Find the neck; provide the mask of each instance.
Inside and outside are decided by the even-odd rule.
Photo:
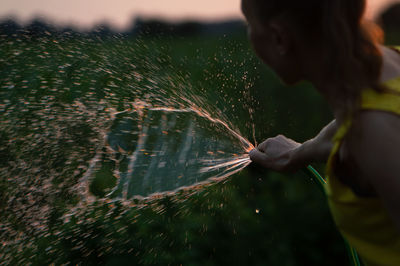
[[[316,52],[317,48],[312,50],[308,50],[304,53],[307,57],[301,59],[302,65],[303,75],[306,80],[310,81],[324,98],[330,107],[336,119],[339,124],[345,119],[346,115],[346,105],[343,100],[340,94],[337,86],[335,82],[326,77],[326,73],[324,71],[326,68],[326,63],[320,55],[320,53]],[[310,49],[308,47],[304,49]]]
[[[330,84],[326,84],[325,82],[325,85],[321,85],[315,84],[316,88],[321,94],[324,98],[330,107],[336,120],[338,124],[340,124],[345,120],[348,113],[346,106],[342,99],[340,97],[337,87],[334,86],[336,85]]]
[[[317,67],[316,68],[314,64],[313,69],[307,73],[305,73],[305,79],[311,82],[317,90],[323,97],[326,101],[333,113],[335,118],[339,124],[346,118],[347,112],[346,104],[343,100],[343,98],[340,94],[340,90],[338,89],[338,85],[334,84],[334,82],[325,78],[325,73],[322,71],[323,67]]]

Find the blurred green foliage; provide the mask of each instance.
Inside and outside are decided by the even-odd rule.
[[[399,28],[389,28],[385,30],[385,42],[387,45],[394,46],[399,46],[400,42],[400,31],[397,29]]]
[[[135,70],[145,77],[168,76],[207,100],[208,105],[222,112],[227,120],[247,138],[253,141],[253,132],[257,141],[282,133],[298,141],[303,141],[314,136],[332,117],[326,104],[309,84],[304,83],[289,87],[281,84],[274,74],[255,57],[244,33],[230,36],[214,37],[156,38],[94,40],[81,37],[58,39],[3,39],[0,45],[0,100],[3,105],[0,132],[0,164],[1,168],[0,189],[5,192],[0,197],[0,225],[9,224],[0,228],[3,243],[0,248],[0,259],[14,265],[31,263],[35,265],[51,264],[111,265],[346,265],[348,260],[341,238],[332,222],[325,199],[315,183],[302,173],[284,175],[251,167],[231,177],[227,182],[207,187],[184,191],[147,202],[134,202],[134,206],[125,206],[121,203],[98,200],[81,206],[76,195],[68,189],[79,181],[83,174],[71,171],[94,156],[94,144],[89,141],[96,136],[96,128],[87,126],[87,122],[74,117],[64,125],[62,139],[54,132],[49,132],[48,138],[57,142],[58,151],[46,150],[46,144],[26,151],[24,139],[14,143],[13,139],[30,138],[37,130],[30,126],[37,118],[34,112],[23,112],[21,100],[38,101],[48,96],[54,97],[52,111],[63,114],[65,104],[73,103],[77,99],[81,100],[89,110],[97,110],[98,117],[92,121],[100,121],[103,114],[99,108],[102,99],[108,99],[117,110],[123,110],[125,100],[140,96],[130,94],[133,86],[146,86],[145,81],[133,80],[131,64],[135,64]],[[24,198],[22,191],[14,193],[18,186],[10,181],[11,177],[23,174],[26,169],[13,168],[3,162],[14,162],[18,158],[33,162],[36,157],[49,169],[42,169],[41,176],[55,175],[52,184],[58,188],[49,194],[40,193],[36,196],[51,206],[50,216],[45,218],[46,230],[38,234],[26,225],[27,214],[17,216],[13,208],[1,202],[13,202],[12,197]],[[101,176],[91,186],[92,192],[101,196],[103,189],[110,186],[108,179]],[[11,220],[11,227],[23,237],[17,239],[6,232],[10,227]],[[114,86],[112,98],[103,88],[110,88],[110,84]],[[73,152],[78,152],[81,158],[68,159]],[[26,125],[17,127],[8,120],[14,120],[16,125],[26,120]],[[35,177],[27,172],[27,179],[34,184]],[[156,61],[157,71],[150,67]],[[85,98],[90,90],[92,98]],[[11,111],[10,106],[19,106]]]

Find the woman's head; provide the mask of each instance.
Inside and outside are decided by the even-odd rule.
[[[242,3],[242,10],[248,22],[248,34],[254,49],[257,54],[264,62],[274,69],[283,80],[288,83],[293,83],[301,79],[300,69],[299,65],[301,65],[297,57],[297,51],[295,43],[295,39],[290,30],[292,28],[285,21],[269,15],[268,9],[262,5],[264,12],[260,12],[260,7],[255,0],[244,0]]]
[[[377,42],[364,22],[363,16],[365,11],[366,0],[242,0],[242,10],[249,24],[249,34],[254,47],[258,55],[268,64],[287,82],[291,82],[310,77],[310,73],[306,73],[314,65],[315,71],[320,73],[319,79],[336,87],[336,95],[354,107],[362,89],[369,87],[378,89],[382,63],[382,58],[377,46]]]

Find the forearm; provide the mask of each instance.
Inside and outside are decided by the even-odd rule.
[[[314,162],[325,162],[327,161],[333,146],[332,140],[335,133],[337,129],[336,121],[334,119],[331,123],[324,127],[316,137],[305,142],[296,148],[293,152],[293,159],[302,165],[307,165]]]
[[[267,139],[249,153],[251,160],[267,168],[278,171],[290,171],[297,170],[313,162],[317,162],[326,161],[332,148],[332,139],[336,131],[336,122],[334,120],[328,125],[314,138],[301,144],[294,141],[282,135]]]

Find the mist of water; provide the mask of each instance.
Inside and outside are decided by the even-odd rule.
[[[235,107],[224,92],[224,88],[199,88],[192,84],[190,76],[177,70],[167,52],[149,42],[140,41],[131,42],[115,39],[108,43],[79,37],[61,39],[49,37],[33,40],[27,39],[1,39],[0,48],[4,55],[0,59],[1,68],[0,89],[0,187],[2,191],[0,207],[2,213],[0,223],[1,245],[7,247],[19,242],[26,246],[34,236],[47,234],[50,225],[62,216],[69,217],[79,209],[95,201],[119,201],[127,205],[137,204],[137,200],[147,200],[189,189],[198,190],[227,180],[250,163],[248,153],[254,146],[240,132],[225,107]],[[221,100],[209,99],[203,91],[223,91]],[[231,79],[219,73],[213,73],[223,79],[224,87]],[[250,107],[246,121],[252,121]],[[225,108],[221,109],[215,104],[219,100]]]

